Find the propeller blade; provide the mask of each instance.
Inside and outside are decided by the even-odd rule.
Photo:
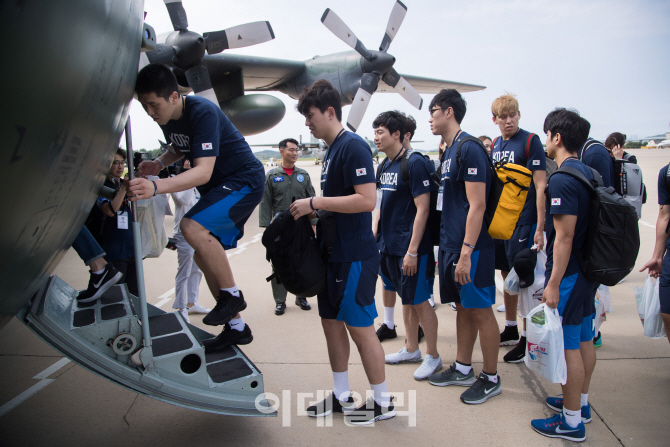
[[[245,47],[269,41],[275,38],[271,25],[268,21],[259,21],[233,27],[220,31],[206,33],[202,34],[206,41],[206,47],[208,54],[216,54],[228,49],[233,49]]]
[[[174,31],[186,30],[188,26],[187,16],[182,4],[181,0],[163,0],[168,10],[171,21],[173,25]]]
[[[218,105],[218,100],[214,91],[212,85],[205,62],[203,62],[186,70],[185,74],[188,84],[196,95],[206,98]]]
[[[397,0],[392,10],[387,26],[385,34],[379,49],[379,51],[386,52],[397,33],[399,28],[403,21],[407,11],[407,7],[401,2]]]
[[[371,95],[377,90],[378,86],[379,78],[376,74],[370,73],[362,73],[360,87]]]
[[[388,85],[393,88],[395,92],[399,93],[402,97],[415,107],[420,110],[423,104],[423,100],[419,93],[415,90],[413,86],[397,73],[392,67],[383,77],[382,80]]]
[[[369,103],[372,95],[362,87],[358,89],[347,118],[347,126],[351,131],[355,132],[360,125]]]
[[[322,23],[334,34],[349,46],[355,50],[368,61],[372,60],[374,57],[370,52],[343,21],[331,10],[327,7],[321,19]]]
[[[171,46],[163,44],[157,44],[155,49],[151,51],[145,53],[148,59],[149,63],[168,64],[172,62],[175,55],[175,51]]]

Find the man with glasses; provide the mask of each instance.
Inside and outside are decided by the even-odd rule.
[[[295,166],[299,156],[298,140],[289,138],[282,140],[279,144],[279,148],[281,160],[281,165],[269,171],[266,176],[264,195],[260,204],[259,215],[259,227],[267,227],[270,223],[275,214],[289,208],[293,198],[300,198],[313,197],[315,193],[309,174],[304,170]],[[286,301],[287,291],[283,285],[278,282],[275,276],[271,281],[273,296],[276,304],[275,315],[284,315],[286,308]],[[295,304],[307,312],[311,307],[305,297],[296,297]],[[316,218],[311,223],[316,224]]]
[[[499,342],[498,327],[492,308],[495,301],[494,260],[493,240],[488,233],[484,220],[488,195],[492,177],[489,157],[481,142],[462,131],[460,125],[466,112],[466,102],[455,89],[443,89],[433,99],[430,105],[430,122],[432,134],[441,136],[446,143],[441,180],[443,190],[441,207],[442,213],[438,262],[441,302],[455,302],[457,309],[457,351],[456,360],[447,371],[431,375],[428,380],[432,385],[441,386],[455,385],[470,387],[460,396],[463,402],[469,404],[480,404],[501,393],[501,380],[497,373]],[[484,359],[482,371],[476,380],[472,365],[472,354],[478,334]]]

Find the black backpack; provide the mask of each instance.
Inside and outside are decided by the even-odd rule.
[[[437,169],[430,175],[429,180],[432,184],[432,190],[430,194],[429,215],[426,225],[426,229],[429,233],[432,241],[433,246],[439,246],[441,214],[437,209],[437,204],[438,192],[440,185],[440,178],[441,164],[439,169]],[[408,165],[409,159],[414,153],[426,159],[432,164],[432,160],[427,156],[419,152],[406,150],[401,159],[400,173],[403,183],[407,185],[409,182],[409,169]],[[381,180],[381,175],[383,168],[389,160],[386,157],[378,166],[376,178],[377,188],[379,188]]]
[[[591,201],[586,243],[585,257],[581,257],[577,251],[576,256],[587,280],[608,286],[614,286],[629,274],[634,268],[640,245],[640,240],[637,213],[635,208],[611,187],[604,188],[601,176],[596,170],[592,169],[594,180],[590,181],[577,169],[569,167],[560,167],[553,175],[561,173],[568,175],[578,180],[588,188],[591,193]]]
[[[266,279],[269,281],[276,276],[277,280],[292,294],[303,297],[312,297],[326,289],[326,263],[323,255],[317,244],[313,229],[306,215],[295,220],[288,209],[277,214],[265,231],[262,237],[262,243],[266,248],[266,255],[273,268],[273,274]]]

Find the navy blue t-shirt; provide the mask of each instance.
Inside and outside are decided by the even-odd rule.
[[[402,181],[401,170],[402,159],[406,156],[403,150],[397,158],[377,167],[381,174],[379,187],[382,193],[378,237],[379,252],[395,256],[403,256],[407,253],[413,232],[413,226],[417,211],[414,198],[423,194],[430,193],[432,189],[430,177],[432,162],[427,161],[421,154],[411,155],[408,161],[408,169],[409,179],[407,185]],[[433,249],[429,231],[424,231],[418,250],[419,255],[427,254]]]
[[[443,251],[451,253],[460,253],[464,242],[467,217],[470,206],[466,195],[465,182],[481,182],[486,184],[486,200],[488,196],[492,177],[489,158],[485,150],[472,140],[463,144],[460,151],[460,164],[458,163],[456,154],[459,141],[468,136],[465,132],[460,131],[457,135],[451,146],[446,148],[442,168],[441,182],[443,187],[443,197],[442,216],[440,230],[440,247]],[[493,241],[489,234],[483,218],[481,230],[475,245],[476,250],[492,245]],[[470,244],[474,241],[466,241]]]
[[[511,163],[523,166],[532,171],[542,170],[546,170],[546,156],[540,138],[536,135],[531,139],[528,151],[528,157],[526,154],[526,144],[531,133],[520,128],[516,134],[506,141],[501,137],[497,138],[492,149],[492,157],[494,162],[498,162],[504,159]],[[534,182],[531,181],[525,204],[522,212],[516,225],[532,225],[537,223],[537,217],[536,192]]]
[[[327,151],[323,163],[321,173],[321,185],[322,195],[326,197],[337,197],[355,194],[354,186],[369,183],[376,183],[375,175],[371,152],[368,144],[360,136],[346,131],[337,137]],[[336,218],[337,234],[333,252],[329,258],[329,262],[352,262],[361,261],[379,254],[372,230],[372,224],[371,211],[361,213],[334,213]]]
[[[590,137],[580,151],[579,156],[581,161],[588,166],[596,170],[602,177],[604,186],[607,187],[614,186],[614,172],[612,156],[602,143],[594,144],[589,147],[584,153],[582,149],[595,140]]]
[[[668,169],[667,165],[660,170],[658,180],[658,205],[670,205],[670,192],[666,186],[665,179]],[[670,238],[669,238],[666,245],[666,249],[670,249]]]
[[[566,174],[554,173],[551,177],[548,185],[549,195],[546,202],[547,215],[546,220],[547,247],[546,278],[550,278],[553,267],[553,251],[556,234],[554,223],[554,215],[577,215],[577,220],[573,240],[573,246],[564,277],[581,272],[581,268],[575,255],[576,248],[582,256],[585,256],[585,246],[588,229],[591,194],[587,187],[578,180]],[[593,179],[593,175],[588,166],[574,158],[567,158],[560,167],[571,167],[579,170],[589,179]]]
[[[210,180],[205,184],[197,187],[202,196],[213,188],[223,183],[226,179],[235,178],[243,180],[253,188],[265,184],[265,172],[262,164],[253,154],[247,142],[218,106],[206,99],[199,96],[191,95],[185,97],[185,109],[181,117],[177,120],[170,120],[165,126],[160,126],[167,140],[192,163],[196,158],[217,156]]]

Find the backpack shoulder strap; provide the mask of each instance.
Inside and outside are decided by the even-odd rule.
[[[461,159],[460,158],[460,154],[461,146],[465,143],[470,141],[475,142],[479,145],[487,156],[490,162],[492,160],[488,154],[488,152],[482,142],[477,138],[470,136],[468,136],[459,141],[457,148],[456,155],[457,162],[460,164]]]
[[[583,184],[588,187],[589,191],[595,192],[595,187],[603,187],[603,182],[602,178],[598,172],[592,168],[590,168],[594,179],[593,181],[587,179],[585,175],[580,171],[574,168],[565,166],[558,169],[552,176],[558,173],[563,173],[569,175],[574,178],[578,180]]]
[[[401,178],[404,183],[407,184],[409,183],[409,160],[412,155],[416,154],[424,158],[422,153],[411,150],[407,150],[403,156],[401,160],[401,169],[400,167],[401,174]]]
[[[600,145],[604,146],[602,143],[594,139],[589,139],[585,144],[581,152],[580,158],[580,162],[583,158],[585,152],[591,147],[595,145]]]
[[[388,162],[388,158],[386,156],[382,162],[378,164],[377,168],[376,177],[376,183],[378,189],[380,185],[381,174],[383,169],[383,168],[386,164]]]
[[[526,161],[528,161],[529,157],[529,151],[530,145],[532,138],[537,134],[531,133],[530,133],[526,143],[525,149],[526,151]]]

